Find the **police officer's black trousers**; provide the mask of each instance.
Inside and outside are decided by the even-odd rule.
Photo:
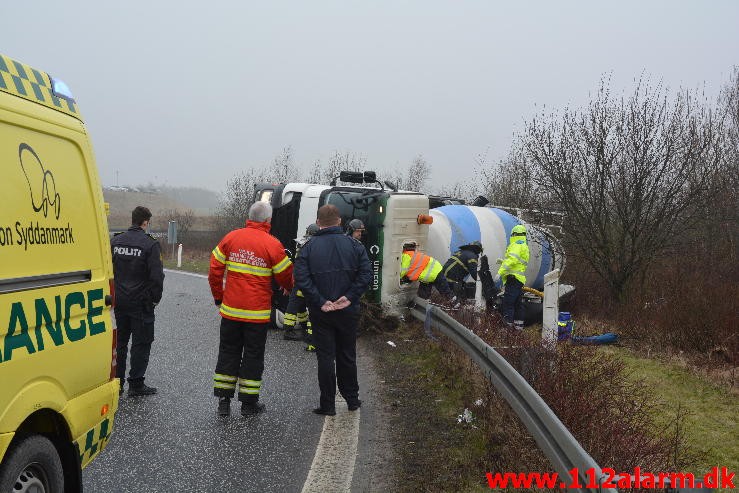
[[[502,301],[502,313],[506,322],[512,323],[516,320],[523,320],[524,315],[522,283],[513,275],[508,275],[505,284],[505,290]]]
[[[131,340],[131,349],[130,368],[128,382],[134,386],[143,383],[150,356],[151,345],[154,339],[154,313],[145,313],[141,311],[130,312],[116,309],[115,314],[117,333],[116,359],[117,363],[116,375],[121,381],[125,379],[129,340]]]
[[[333,312],[323,312],[317,308],[313,308],[309,313],[313,329],[313,335],[318,364],[318,377],[320,393],[320,407],[325,410],[335,410],[335,400],[337,384],[340,393],[349,404],[357,403],[359,388],[357,377],[356,350],[357,325],[359,320],[359,312],[348,313],[344,310]]]
[[[233,398],[237,384],[239,388],[239,400],[243,402],[258,402],[264,368],[264,357],[268,323],[257,323],[243,322],[222,318],[220,328],[220,337],[219,350],[214,379],[214,396]]]

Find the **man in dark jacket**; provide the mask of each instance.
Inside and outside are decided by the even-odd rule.
[[[478,257],[482,251],[482,244],[478,241],[472,241],[471,243],[460,246],[458,250],[448,259],[443,268],[443,272],[452,290],[458,297],[465,298],[465,278],[469,275],[473,282],[477,282]]]
[[[335,415],[335,399],[337,383],[339,391],[346,401],[351,412],[360,408],[361,402],[358,397],[358,387],[356,357],[356,340],[360,298],[369,286],[372,276],[371,266],[365,248],[351,237],[344,235],[340,225],[341,220],[338,209],[332,205],[325,205],[318,209],[317,223],[320,229],[302,249],[295,263],[294,277],[296,285],[303,293],[307,301],[318,362],[318,376],[320,392],[320,407],[314,409],[314,413],[324,415]]]
[[[145,373],[148,365],[151,347],[154,337],[154,308],[162,298],[164,274],[159,242],[145,232],[151,217],[151,212],[147,207],[137,206],[132,213],[132,226],[125,232],[116,234],[111,241],[116,303],[114,311],[117,329],[117,376],[121,381],[121,392],[125,381],[126,365],[129,339],[131,339],[131,362],[128,380],[130,386],[128,395],[148,395],[157,393],[157,389],[144,384]]]

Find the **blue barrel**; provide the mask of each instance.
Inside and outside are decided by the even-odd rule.
[[[561,341],[568,340],[572,335],[573,330],[574,326],[574,320],[572,320],[570,312],[559,312],[558,319],[558,340]]]

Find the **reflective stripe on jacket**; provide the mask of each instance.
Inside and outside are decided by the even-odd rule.
[[[512,236],[509,244],[507,248],[505,257],[498,271],[498,274],[505,285],[508,276],[513,274],[522,284],[526,284],[525,272],[528,265],[529,257],[529,249],[525,236]]]
[[[425,283],[433,283],[443,267],[436,259],[417,251],[403,251],[401,259],[401,263],[400,278],[406,277],[411,281],[419,281]]]
[[[463,249],[457,251],[449,258],[444,266],[444,274],[448,281],[457,282],[462,282],[468,274],[474,281],[477,281],[478,254],[467,249]]]
[[[260,323],[269,321],[272,304],[272,277],[282,287],[289,291],[293,286],[292,274],[293,266],[279,240],[269,234],[270,224],[248,221],[246,227],[228,233],[212,251],[210,263],[209,282],[214,299],[222,301],[220,311],[222,316],[231,320]],[[226,278],[224,288],[224,273]]]

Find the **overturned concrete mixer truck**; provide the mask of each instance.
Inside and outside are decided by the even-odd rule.
[[[496,259],[504,257],[512,226],[525,223],[529,232],[530,260],[526,271],[527,285],[535,290],[543,290],[545,273],[555,269],[564,270],[565,255],[556,238],[545,228],[529,224],[500,208],[470,205],[452,198],[432,196],[416,192],[399,190],[390,181],[380,182],[373,171],[357,172],[344,171],[328,185],[304,183],[255,184],[255,200],[269,202],[273,207],[272,232],[291,253],[295,251],[296,241],[302,237],[308,225],[315,222],[318,208],[326,204],[334,204],[340,212],[343,226],[356,217],[365,224],[364,242],[373,270],[373,280],[365,298],[367,302],[381,304],[390,312],[398,312],[413,298],[417,289],[416,283],[401,285],[399,271],[403,245],[414,241],[420,249],[443,263],[461,246],[476,240],[481,242],[493,270],[497,269]],[[527,292],[525,301],[527,325],[541,320],[541,298]],[[277,292],[272,321],[280,327],[287,299]],[[477,307],[485,307],[479,280],[475,296]],[[337,180],[344,183],[337,186]],[[501,288],[499,281],[496,290]]]

